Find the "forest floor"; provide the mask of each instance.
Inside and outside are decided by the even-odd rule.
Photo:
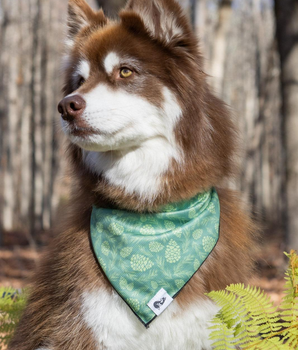
[[[283,252],[284,248],[284,243],[280,235],[273,236],[265,235],[261,244],[256,253],[256,259],[255,270],[252,278],[250,279],[249,284],[259,287],[265,291],[276,305],[280,304],[283,295],[284,285],[284,274],[287,267],[287,260]],[[15,244],[20,240],[17,234],[9,234],[4,241],[5,245],[0,250],[0,286],[11,286],[15,288],[21,288],[25,286],[30,278],[42,253],[45,249],[44,247],[40,248],[32,248],[19,244]]]

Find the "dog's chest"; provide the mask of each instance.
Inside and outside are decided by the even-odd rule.
[[[82,296],[82,313],[84,321],[93,334],[98,344],[98,350],[132,350],[136,349],[149,350],[179,350],[183,349],[192,350],[207,350],[211,349],[211,344],[208,338],[210,332],[208,329],[210,319],[215,315],[218,310],[216,306],[209,300],[199,300],[196,304],[192,305],[186,310],[182,310],[175,301],[158,318],[153,321],[148,329],[145,328],[117,293],[99,289],[101,290],[90,292],[85,292]]]

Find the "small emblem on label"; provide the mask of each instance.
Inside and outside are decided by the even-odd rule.
[[[170,304],[173,300],[173,299],[163,288],[161,289],[160,289],[158,293],[150,300],[148,304],[147,304],[150,308],[157,316],[161,314]]]

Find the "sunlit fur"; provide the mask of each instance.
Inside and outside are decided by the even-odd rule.
[[[110,74],[114,71],[113,70],[119,66],[121,61],[120,57],[114,52],[110,52],[104,59],[104,67],[107,73]]]
[[[90,66],[89,62],[83,59],[79,62],[77,69],[74,73],[74,79],[77,79],[81,77],[86,80],[89,78],[90,74]]]
[[[226,180],[234,175],[235,141],[236,135],[229,111],[223,102],[213,95],[208,85],[197,40],[179,6],[174,0],[129,0],[125,9],[120,12],[118,22],[106,18],[102,11],[94,12],[84,0],[69,0],[68,33],[64,63],[65,73],[64,96],[78,95],[86,101],[86,107],[75,120],[62,120],[62,127],[69,140],[68,154],[71,163],[73,180],[71,197],[66,207],[59,211],[55,235],[36,272],[28,305],[8,350],[136,350],[207,350],[211,349],[208,326],[211,318],[219,309],[205,296],[209,291],[225,288],[228,284],[247,281],[252,265],[250,255],[255,228],[236,192],[223,188]],[[146,329],[112,288],[94,257],[89,240],[90,218],[93,205],[143,212],[157,211],[162,205],[190,198],[213,186],[217,187],[221,209],[219,242],[205,262],[177,296],[169,308]],[[120,72],[124,67],[133,73],[126,78],[121,77]]]

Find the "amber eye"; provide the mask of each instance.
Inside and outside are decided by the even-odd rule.
[[[82,77],[80,77],[78,83],[79,88],[81,86],[85,83],[85,79]]]
[[[133,73],[132,70],[131,70],[127,68],[122,68],[120,71],[120,77],[122,78],[126,78],[130,77]]]

